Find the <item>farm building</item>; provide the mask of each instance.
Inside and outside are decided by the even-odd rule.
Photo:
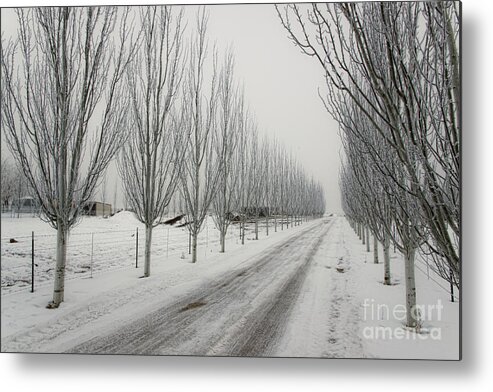
[[[95,216],[106,216],[111,215],[112,211],[112,205],[107,203],[104,203],[96,201],[89,201],[84,205],[83,209],[83,213],[84,215]]]
[[[250,207],[243,207],[242,210],[242,214],[244,214],[248,217],[252,217],[256,216],[263,217],[270,216],[275,213],[276,209],[271,207],[266,206],[262,206],[254,207],[256,206],[252,206]]]

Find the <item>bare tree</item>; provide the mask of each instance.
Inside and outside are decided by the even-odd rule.
[[[226,55],[225,61],[219,76],[218,97],[218,136],[216,144],[216,156],[223,158],[223,164],[219,173],[218,184],[218,188],[212,203],[213,211],[213,218],[220,235],[220,252],[225,252],[225,240],[228,228],[231,222],[231,214],[236,201],[235,194],[239,178],[238,168],[240,163],[237,158],[236,151],[239,140],[240,117],[242,114],[242,98],[235,84],[234,75],[234,59],[233,54],[230,50]]]
[[[238,145],[236,150],[235,159],[237,161],[236,170],[238,179],[235,196],[235,203],[239,211],[240,217],[240,234],[242,246],[245,244],[246,213],[247,207],[250,202],[249,176],[248,176],[250,164],[251,163],[248,158],[249,151],[248,150],[250,143],[249,141],[251,137],[249,130],[253,121],[249,112],[245,108],[243,99],[239,108],[240,109],[238,132]]]
[[[186,207],[187,227],[192,238],[191,250],[193,263],[197,262],[197,255],[198,237],[216,192],[223,161],[215,145],[217,138],[218,77],[217,66],[217,54],[214,49],[211,65],[206,62],[208,53],[207,26],[209,16],[204,6],[197,15],[197,29],[190,46],[190,60],[184,85],[183,98],[181,108],[184,120],[184,128],[188,136],[185,148],[186,153],[181,179],[181,190]],[[207,76],[208,83],[204,82]]]
[[[2,117],[8,146],[25,174],[42,209],[42,217],[57,230],[57,252],[53,300],[47,307],[56,308],[63,301],[67,242],[70,229],[76,224],[83,206],[93,194],[101,174],[126,138],[125,102],[116,99],[122,92],[122,75],[131,57],[132,49],[132,28],[127,21],[128,8],[119,19],[116,7],[44,7],[17,10],[19,26],[18,41],[4,44],[2,50]],[[114,32],[118,35],[118,40],[114,40]],[[98,120],[95,113],[101,113]]]
[[[138,220],[145,225],[145,252],[144,277],[150,277],[152,233],[154,227],[160,223],[177,185],[183,160],[186,134],[180,126],[183,117],[173,112],[183,73],[183,28],[182,24],[183,10],[176,14],[167,6],[148,6],[140,9],[141,35],[142,39],[136,52],[135,63],[127,69],[128,99],[131,103],[129,114],[130,137],[127,144],[122,148],[118,163],[119,170],[127,199]]]
[[[103,207],[103,212],[102,210],[103,216],[104,219],[107,215],[106,214],[105,208],[106,210],[107,192],[107,172],[105,171],[102,176],[102,179],[100,191]],[[110,212],[108,213],[111,213],[111,209]]]
[[[259,240],[259,230],[258,226],[259,222],[259,216],[261,204],[263,199],[263,165],[264,163],[261,158],[261,148],[259,140],[258,130],[256,124],[252,122],[252,125],[249,131],[250,135],[248,149],[248,155],[249,165],[247,174],[248,182],[248,188],[249,202],[246,206],[246,213],[249,217],[253,217],[254,225],[255,240]]]
[[[278,173],[279,199],[279,203],[281,223],[281,230],[284,230],[284,226],[287,226],[288,204],[288,186],[289,160],[288,155],[284,147],[282,145],[279,150]]]
[[[262,176],[261,191],[261,202],[263,210],[265,220],[266,232],[266,236],[269,236],[269,218],[271,214],[272,208],[271,203],[273,202],[272,171],[272,161],[271,157],[272,153],[272,146],[269,138],[265,135],[263,138],[261,151],[262,171],[261,178]]]
[[[280,176],[280,144],[277,139],[273,139],[270,149],[270,156],[268,157],[270,160],[269,167],[270,165],[270,183],[271,181],[269,196],[269,205],[271,209],[271,214],[274,219],[274,231],[277,232],[278,221],[278,217],[280,212],[280,187],[281,183]]]

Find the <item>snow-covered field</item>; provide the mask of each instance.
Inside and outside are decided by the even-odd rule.
[[[192,297],[202,287],[214,287],[231,274],[239,276],[249,269],[257,270],[259,257],[274,249],[281,249],[318,225],[330,223],[330,229],[322,234],[310,254],[310,263],[301,287],[294,300],[274,350],[269,353],[275,356],[316,357],[353,357],[457,359],[459,355],[459,304],[450,302],[448,292],[421,268],[416,271],[418,304],[422,306],[424,318],[421,334],[410,332],[403,326],[400,309],[405,302],[403,259],[400,254],[392,254],[393,286],[383,286],[383,264],[373,264],[373,257],[360,242],[343,217],[336,217],[317,220],[276,233],[271,229],[269,238],[262,229],[259,241],[247,240],[244,247],[239,243],[236,228],[232,227],[225,254],[218,253],[217,234],[211,221],[203,233],[198,264],[191,264],[188,254],[188,238],[180,228],[171,228],[168,241],[167,228],[160,227],[156,230],[150,278],[140,279],[143,267],[135,268],[135,220],[129,213],[108,219],[86,218],[75,230],[71,240],[88,232],[99,238],[106,232],[127,233],[129,238],[106,242],[105,252],[93,250],[93,278],[88,271],[80,273],[90,257],[90,243],[80,241],[79,254],[75,245],[72,253],[70,278],[66,285],[65,301],[57,311],[44,309],[52,294],[51,275],[46,271],[43,283],[36,285],[34,294],[29,292],[30,286],[18,284],[2,287],[2,351],[43,352],[62,352],[90,339],[111,333],[117,327],[139,319],[156,310],[170,306],[183,298]],[[16,263],[30,263],[30,254],[13,253],[12,249],[21,243],[8,244],[9,237],[22,239],[24,233],[33,230],[53,235],[44,224],[26,217],[21,226],[18,220],[2,220],[2,286],[4,275],[14,277]],[[273,301],[269,283],[273,276],[265,276],[266,282],[257,282],[270,290],[257,290],[254,298],[244,310],[242,304],[256,285],[238,287],[231,295],[246,296],[231,308],[237,315],[255,312],[255,305],[261,311],[264,302]],[[284,270],[288,279],[291,268],[276,268],[276,281],[282,282]],[[218,328],[227,315],[222,315],[212,324],[203,325],[204,330]],[[49,269],[51,259],[46,258],[38,263]],[[314,240],[305,243],[309,248]]]
[[[81,278],[111,270],[135,267],[137,258],[137,265],[142,267],[144,254],[144,226],[136,219],[132,213],[123,211],[107,219],[100,217],[83,217],[82,222],[71,231],[67,251],[66,280]],[[1,283],[2,293],[29,290],[31,286],[32,262],[32,232],[34,232],[34,258],[35,266],[34,279],[36,287],[52,283],[56,253],[56,231],[43,221],[28,214],[15,219],[4,213],[2,217],[1,251],[2,271]],[[163,263],[176,256],[188,257],[188,233],[185,228],[159,224],[153,231],[153,251],[154,263]],[[206,258],[217,249],[219,237],[213,223],[212,218],[208,217],[203,230],[199,236],[200,258]],[[238,228],[232,224],[228,233],[226,247],[237,243],[239,235]],[[247,238],[251,238],[251,230],[247,230]],[[11,238],[18,242],[10,243]],[[137,243],[137,229],[139,230]]]

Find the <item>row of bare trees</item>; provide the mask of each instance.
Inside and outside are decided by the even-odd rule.
[[[211,48],[207,34],[209,16],[206,8],[202,8],[196,16],[195,27],[187,44],[184,38],[183,14],[170,7],[147,7],[140,10],[143,44],[138,45],[135,64],[127,69],[131,109],[128,114],[128,123],[131,130],[128,143],[123,146],[118,164],[128,202],[146,228],[144,276],[150,276],[152,228],[160,224],[173,198],[179,198],[181,207],[190,236],[191,259],[194,264],[197,260],[198,237],[210,213],[220,234],[220,251],[225,252],[225,239],[235,213],[242,217],[243,233],[248,212],[254,211],[256,234],[258,240],[258,220],[260,211],[270,208],[278,201],[274,199],[275,189],[269,189],[276,168],[271,162],[277,151],[271,148],[267,137],[260,140],[255,123],[245,104],[244,93],[236,79],[233,51],[228,50],[222,58],[215,47]],[[316,205],[317,211],[309,210],[313,216],[324,212],[323,191],[321,186],[307,180],[299,164],[295,166],[294,157],[283,163],[285,175],[290,175],[282,197],[293,205],[283,206],[282,211],[302,215],[308,212],[307,205]],[[311,186],[304,196],[297,188]],[[312,198],[311,204],[303,197],[308,195]]]
[[[345,151],[345,159],[340,179],[344,211],[369,248],[368,229],[384,247],[385,282],[390,285],[390,265],[388,251],[391,242],[405,255],[407,326],[418,326],[414,272],[414,259],[418,250],[432,257],[435,272],[459,288],[461,267],[459,253],[460,219],[460,85],[459,58],[460,4],[456,2],[443,2],[311,4],[306,6],[290,5],[277,7],[278,15],[290,38],[305,54],[314,57],[324,69],[328,89],[322,99],[329,113],[339,122]]]
[[[298,225],[310,217],[321,217],[325,211],[325,195],[322,185],[307,175],[301,164],[295,158],[278,140],[260,135],[254,119],[240,105],[238,126],[234,131],[232,138],[238,141],[228,145],[229,152],[219,179],[219,185],[213,201],[213,219],[220,233],[221,252],[225,251],[225,239],[228,228],[234,220],[239,221],[240,227],[241,244],[245,244],[245,228],[247,221],[254,223],[254,239],[259,240],[259,224],[263,219],[265,228],[265,235],[269,236],[269,229],[273,226],[275,232],[294,225]]]
[[[197,239],[207,215],[212,212],[221,236],[221,251],[225,251],[225,237],[235,210],[243,217],[243,234],[246,218],[254,211],[257,239],[260,211],[267,209],[267,224],[270,215],[281,218],[281,227],[302,217],[321,215],[325,210],[323,188],[306,174],[300,164],[278,142],[259,137],[255,123],[245,104],[244,95],[234,75],[234,56],[229,50],[222,59],[215,47],[210,46],[207,35],[208,13],[204,6],[197,14],[191,33],[186,36],[183,10],[168,6],[134,7],[70,7],[18,9],[18,36],[7,41],[2,40],[1,72],[2,80],[1,93],[2,127],[5,131],[7,144],[41,206],[42,216],[57,232],[57,250],[53,299],[47,307],[56,308],[63,301],[67,242],[71,228],[79,221],[82,210],[103,178],[110,162],[116,158],[126,202],[146,228],[144,276],[150,275],[153,228],[161,222],[173,197],[179,196],[193,244],[192,261],[197,259]]]

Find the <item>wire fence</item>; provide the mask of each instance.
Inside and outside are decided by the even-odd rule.
[[[72,232],[69,236],[67,247],[67,257],[65,275],[67,280],[93,276],[95,274],[127,268],[140,268],[144,266],[145,248],[145,232],[142,226],[131,230],[112,230],[104,231]],[[51,283],[54,277],[57,247],[56,242],[56,234],[51,234],[34,232],[30,235],[0,238],[1,243],[2,271],[1,283],[2,291],[8,293],[27,289],[32,290],[36,287]],[[151,254],[154,262],[164,262],[168,259],[175,258],[187,258],[191,247],[191,238],[187,229],[161,225],[153,229]],[[219,248],[219,234],[210,218],[198,238],[198,256],[207,258],[211,251]],[[231,225],[226,238],[226,244],[239,240],[238,225]],[[247,233],[253,230],[248,228]]]

